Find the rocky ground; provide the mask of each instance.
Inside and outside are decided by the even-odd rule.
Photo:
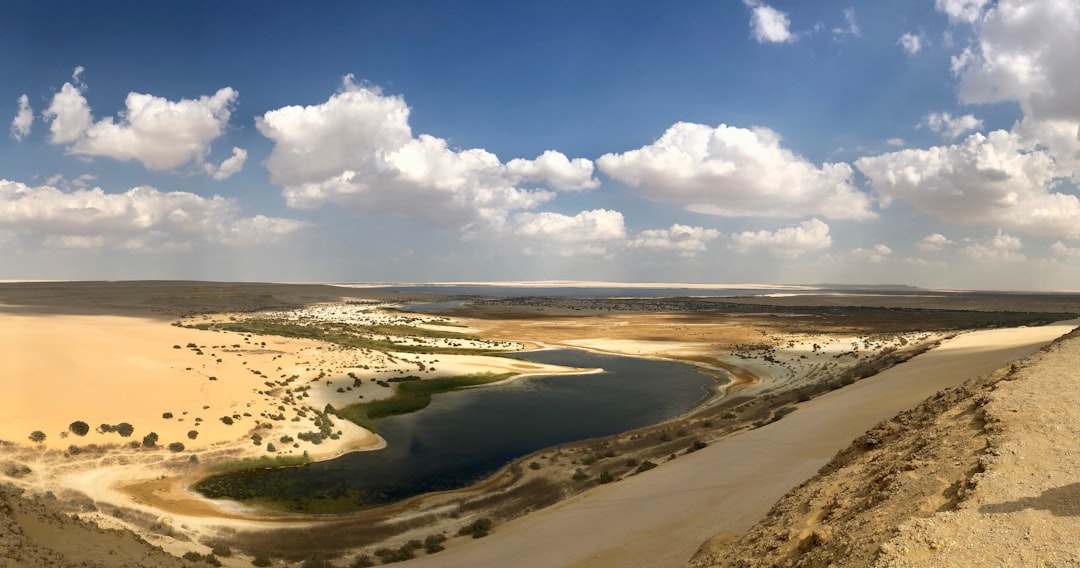
[[[690,567],[843,566],[903,567],[926,566],[1080,566],[1080,482],[1080,409],[1075,402],[1080,394],[1080,333],[1074,332],[1032,356],[958,388],[942,391],[916,408],[878,425],[836,456],[818,475],[790,492],[744,536],[718,534],[690,561]]]
[[[7,568],[67,567],[106,568],[130,568],[152,566],[165,568],[195,566],[150,545],[130,531],[101,529],[93,523],[81,520],[76,516],[60,513],[46,500],[24,498],[12,485],[0,485],[0,567]]]

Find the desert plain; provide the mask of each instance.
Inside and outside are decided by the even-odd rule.
[[[161,282],[0,283],[0,442],[5,519],[0,561],[11,566],[271,565],[360,566],[403,561],[415,566],[645,566],[750,565],[735,542],[752,534],[788,554],[773,563],[794,565],[827,540],[819,518],[763,538],[760,522],[778,522],[769,507],[830,463],[863,433],[939,392],[986,377],[1037,352],[1080,325],[1080,296],[828,287],[781,287],[752,295],[696,295],[599,298],[509,295],[470,296],[359,286]],[[292,467],[386,446],[373,426],[379,416],[412,410],[398,407],[406,381],[478,388],[527,376],[586,375],[603,369],[559,367],[515,358],[513,354],[552,346],[690,363],[716,382],[700,404],[670,420],[633,431],[541,449],[507,464],[479,484],[386,505],[346,508],[327,502],[298,510],[259,500],[209,499],[196,489],[200,480],[225,472]],[[897,553],[910,540],[939,525],[931,515],[955,510],[911,511],[900,537],[882,530],[868,562],[933,557]],[[427,314],[400,308],[434,302],[453,302]],[[934,550],[950,550],[945,539]]]

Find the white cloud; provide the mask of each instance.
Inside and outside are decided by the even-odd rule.
[[[653,251],[669,251],[678,252],[680,256],[689,257],[706,251],[706,243],[716,239],[721,236],[720,232],[714,229],[674,224],[670,229],[654,229],[642,231],[629,243],[631,247]]]
[[[246,161],[248,155],[245,149],[234,147],[232,156],[223,161],[220,165],[215,167],[211,164],[204,164],[204,167],[207,171],[216,180],[224,180],[241,171]]]
[[[563,154],[557,151],[549,150],[534,160],[527,160],[519,158],[511,160],[506,164],[507,172],[511,178],[537,183],[545,183],[554,189],[563,190],[573,190],[592,189],[599,186],[600,182],[593,177],[594,166],[590,160],[578,158],[571,161]]]
[[[780,145],[780,135],[766,128],[746,129],[721,125],[715,128],[694,123],[676,123],[652,144],[620,154],[606,154],[597,159],[599,169],[616,180],[640,188],[647,199],[678,204],[693,212],[724,216],[800,217],[811,215],[842,219],[867,219],[875,217],[870,198],[852,185],[852,168],[846,163],[824,163],[820,168]]]
[[[948,138],[954,139],[970,131],[978,130],[983,127],[983,121],[969,114],[953,118],[950,113],[929,113],[924,119],[920,126],[925,125],[933,131],[939,133]]]
[[[1080,200],[1075,195],[1053,191],[1057,182],[1055,161],[1046,152],[1027,148],[1016,134],[998,130],[985,135],[976,133],[956,145],[933,147],[927,150],[911,149],[856,160],[855,165],[869,180],[884,208],[894,199],[907,200],[923,212],[951,222],[988,225],[1023,231],[1030,234],[1065,237],[1080,237]]]
[[[901,138],[891,138],[886,141],[888,145],[896,147],[902,147],[907,143]]]
[[[935,6],[938,11],[945,13],[948,17],[950,22],[955,23],[961,22],[971,24],[975,23],[978,19],[984,7],[990,0],[935,0]]]
[[[65,82],[60,91],[54,95],[49,107],[45,110],[43,115],[45,120],[50,123],[51,141],[56,144],[62,144],[76,141],[91,127],[93,121],[88,103],[82,93],[84,86],[81,80],[82,66],[75,68],[72,78],[72,82]]]
[[[868,249],[860,248],[853,249],[851,253],[853,257],[859,260],[867,261],[873,263],[880,263],[892,255],[892,249],[884,244],[877,244]]]
[[[979,29],[977,45],[961,79],[960,99],[969,103],[990,103],[1015,100],[1020,102],[1026,116],[1033,119],[1080,119],[1080,75],[1076,71],[1075,53],[1080,53],[1080,4],[1072,0],[1001,0],[987,11]]]
[[[909,55],[917,54],[923,47],[923,40],[921,36],[907,32],[902,35],[898,41],[898,42]]]
[[[50,125],[51,141],[56,144],[69,144],[67,152],[77,155],[107,157],[123,161],[137,160],[149,169],[162,170],[172,169],[187,163],[201,164],[209,153],[212,142],[222,135],[231,115],[231,108],[237,97],[237,92],[229,87],[221,89],[211,96],[173,101],[148,94],[130,92],[125,99],[125,109],[116,117],[105,117],[95,123],[87,100],[84,96],[85,86],[81,81],[82,68],[78,67],[72,81],[65,83],[55,95],[44,115]]]
[[[553,188],[565,190],[587,189],[598,185],[592,178],[593,163],[584,159],[569,160],[560,152],[548,151],[534,160],[514,160],[504,165],[496,155],[483,149],[453,150],[444,139],[424,134],[414,137],[408,122],[409,110],[401,96],[383,95],[378,88],[355,84],[352,74],[345,77],[341,89],[321,105],[291,106],[273,110],[256,119],[258,130],[275,144],[265,164],[274,182],[283,185],[287,203],[292,207],[313,208],[331,202],[367,212],[395,214],[462,228],[469,232],[501,227],[511,211],[533,208],[555,197],[553,191],[515,187],[520,182],[544,183]]]
[[[1066,246],[1062,241],[1057,241],[1050,246],[1051,251],[1059,256],[1074,257],[1080,256],[1080,248]]]
[[[747,231],[730,235],[730,248],[739,252],[745,253],[756,247],[766,248],[773,255],[784,258],[795,258],[807,252],[825,249],[831,246],[832,240],[829,234],[829,225],[815,218],[801,223],[797,226],[782,228],[775,231],[760,230],[755,232]]]
[[[915,245],[915,247],[922,251],[931,252],[941,251],[948,246],[954,244],[952,241],[945,236],[939,233],[934,233],[919,240]]]
[[[526,238],[530,243],[553,246],[561,255],[606,255],[615,247],[621,246],[625,243],[626,235],[623,216],[620,212],[602,209],[587,211],[583,211],[573,216],[569,216],[553,212],[519,213],[513,216],[513,234]]]
[[[787,14],[757,0],[744,0],[745,4],[751,8],[752,12],[750,25],[753,38],[760,43],[781,43],[794,42],[797,38],[790,30],[790,21]]]
[[[33,113],[29,103],[28,95],[23,94],[18,99],[18,110],[16,116],[14,117],[10,126],[10,130],[12,137],[19,141],[29,134],[31,130],[33,119]]]
[[[1021,262],[1027,260],[1026,256],[1019,251],[1023,248],[1022,241],[999,230],[996,236],[984,242],[971,241],[965,248],[964,252],[973,259],[980,262]]]
[[[861,35],[861,29],[856,19],[854,9],[852,8],[848,8],[843,11],[845,19],[846,27],[836,27],[832,29],[832,33],[837,36],[850,35],[857,36]]]
[[[232,200],[217,196],[206,198],[188,192],[162,192],[150,186],[140,186],[121,193],[107,193],[100,188],[65,191],[48,185],[32,187],[19,182],[0,180],[0,229],[31,238],[40,238],[45,245],[73,248],[98,248],[109,245],[117,248],[153,250],[165,245],[181,246],[192,240],[215,243],[268,242],[308,226],[302,221],[262,217],[243,218],[238,215],[238,205]]]

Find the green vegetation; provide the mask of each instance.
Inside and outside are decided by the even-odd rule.
[[[349,347],[372,350],[430,354],[467,354],[488,355],[500,352],[495,350],[460,347],[440,347],[429,345],[409,345],[395,342],[390,338],[424,338],[454,340],[474,340],[479,338],[462,333],[422,328],[404,325],[384,325],[360,326],[331,322],[324,322],[317,325],[309,325],[269,320],[252,319],[244,322],[202,323],[184,327],[206,330],[216,329],[244,333],[315,339]]]
[[[46,438],[46,434],[39,430],[33,432],[29,435],[29,439],[33,442],[38,443],[42,443]]]
[[[481,538],[487,536],[489,533],[493,524],[491,520],[485,517],[480,519],[469,525],[464,526],[459,530],[458,535],[461,536],[471,534],[473,538]]]
[[[404,414],[422,409],[429,405],[433,395],[463,388],[492,383],[514,376],[516,373],[497,374],[488,372],[452,377],[402,382],[398,383],[396,394],[390,398],[354,404],[337,410],[336,414],[359,425],[371,429],[373,420],[388,416]]]
[[[87,435],[90,429],[89,425],[83,421],[74,421],[69,426],[69,430],[70,432],[79,436],[83,436]]]
[[[306,464],[311,460],[305,455],[302,456],[278,456],[272,457],[268,456],[257,458],[246,458],[241,460],[226,462],[214,465],[210,468],[215,474],[236,473],[261,469],[287,467],[294,467]]]

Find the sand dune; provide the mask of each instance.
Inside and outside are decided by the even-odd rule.
[[[788,489],[809,477],[835,453],[868,428],[945,387],[956,385],[1030,353],[1079,325],[1080,320],[1037,328],[1017,328],[972,332],[943,343],[941,347],[870,379],[813,399],[782,420],[716,444],[641,475],[593,491],[498,528],[490,537],[404,564],[419,567],[512,566],[524,568],[573,567],[646,567],[683,566],[703,542],[718,532],[745,532]]]

